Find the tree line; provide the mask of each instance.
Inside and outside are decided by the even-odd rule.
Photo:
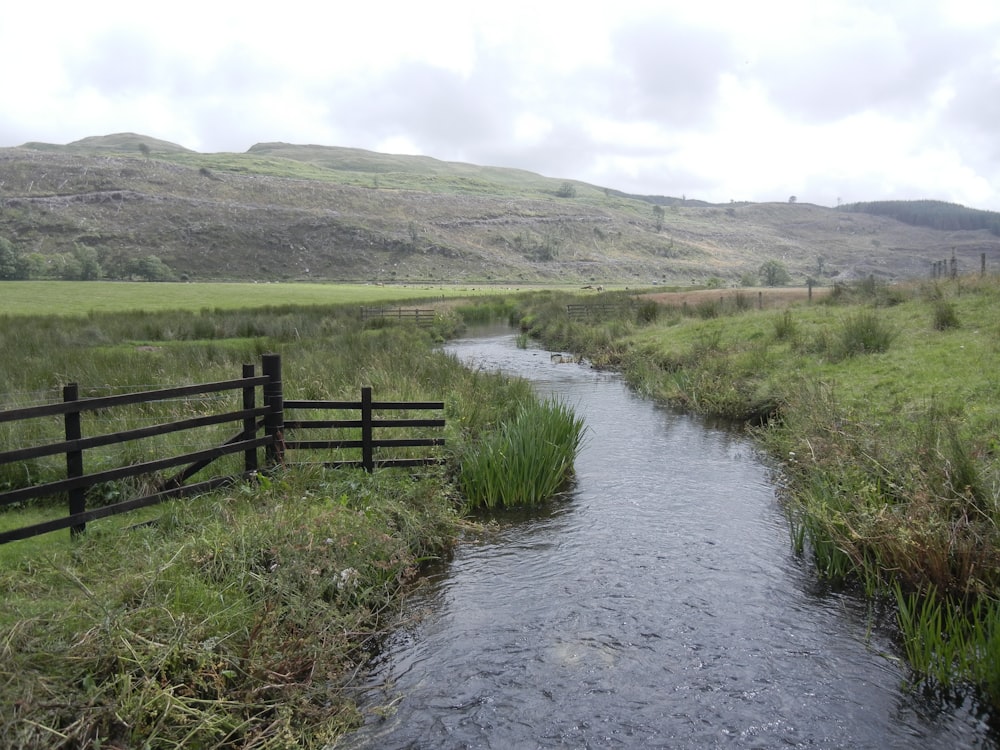
[[[883,201],[846,204],[838,207],[840,211],[871,214],[889,217],[911,225],[926,227],[939,230],[976,230],[985,229],[1000,237],[1000,213],[970,208],[957,204],[932,200],[915,200],[913,201]]]
[[[139,256],[123,251],[100,247],[96,248],[76,243],[70,252],[43,254],[35,252],[25,253],[7,238],[0,237],[0,280],[60,279],[65,280],[91,280],[106,279],[121,280],[170,281],[177,280],[177,274],[156,255]]]

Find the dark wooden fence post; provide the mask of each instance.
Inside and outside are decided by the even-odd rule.
[[[242,409],[247,410],[253,410],[256,406],[256,387],[251,386],[242,388]],[[252,448],[245,451],[244,456],[244,470],[248,473],[257,471],[258,467],[257,448]],[[255,416],[251,415],[244,418],[243,423],[243,440],[250,440],[256,437],[257,430]],[[242,370],[242,378],[253,378],[255,374],[255,364],[244,364]]]
[[[981,276],[985,276],[986,272],[986,252],[981,253]]]
[[[263,386],[263,393],[264,405],[269,409],[264,419],[264,426],[265,436],[271,440],[267,446],[265,454],[269,464],[273,465],[284,462],[284,444],[283,431],[284,427],[283,412],[283,392],[281,358],[279,354],[263,354],[262,359],[262,374],[269,378],[269,382]]]
[[[362,387],[361,396],[362,463],[363,467],[368,473],[372,473],[374,469],[373,444],[372,393],[371,387]]]
[[[64,425],[64,432],[66,441],[77,441],[82,438],[81,415],[80,411],[69,411],[65,414]],[[82,449],[68,449],[66,455],[67,479],[80,477],[84,475]],[[86,510],[86,489],[82,487],[77,487],[69,490],[68,494],[70,515],[82,513]],[[78,384],[72,383],[63,387],[63,402],[74,402],[79,400],[79,393]],[[71,536],[76,536],[85,531],[85,523],[70,526]]]

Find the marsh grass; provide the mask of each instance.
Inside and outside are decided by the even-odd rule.
[[[472,372],[433,345],[447,330],[394,325],[361,331],[355,307],[89,315],[84,318],[32,318],[30,335],[23,319],[0,318],[0,338],[13,345],[0,363],[0,393],[5,407],[58,401],[61,384],[78,380],[84,393],[98,395],[238,377],[244,362],[255,362],[264,351],[281,353],[287,398],[355,400],[364,384],[385,400],[444,400],[447,425],[446,465],[414,472],[325,471],[319,464],[330,456],[318,455],[227,491],[94,521],[75,542],[64,531],[0,546],[0,747],[327,747],[359,718],[350,697],[351,679],[377,650],[385,632],[398,623],[400,597],[426,563],[446,556],[460,531],[465,503],[456,480],[463,458],[538,401],[529,384],[497,373]],[[122,429],[219,408],[213,397],[204,402],[189,399],[94,417],[84,433]],[[191,446],[179,436],[86,456],[92,468]],[[5,489],[63,474],[59,460],[3,467],[0,483]],[[19,432],[1,424],[3,445],[24,445],[61,437],[61,422],[53,419]],[[9,528],[43,520],[64,507],[57,502],[9,509],[0,518]],[[108,482],[87,502],[97,504],[129,496],[136,488]],[[527,438],[516,449],[535,450]]]
[[[164,506],[158,524],[130,529],[112,520],[73,546],[1,571],[4,593],[2,682],[5,697],[0,739],[5,747],[98,746],[191,747],[322,747],[359,720],[343,681],[368,660],[382,634],[397,621],[399,594],[426,561],[448,553],[459,519],[441,478],[427,477],[418,483],[403,475],[297,470],[279,474],[262,486],[243,485],[229,492]]]
[[[774,335],[776,340],[781,341],[794,341],[799,333],[799,329],[791,311],[786,309],[777,315],[774,320]]]
[[[572,475],[574,460],[583,436],[584,424],[565,403],[550,399],[546,402],[529,404],[522,407],[513,418],[469,448],[462,457],[459,484],[470,508],[509,508],[523,506],[534,506],[551,499]]]
[[[943,299],[936,299],[933,304],[933,312],[932,325],[935,330],[942,331],[960,327],[960,322],[956,307],[954,303]]]
[[[842,323],[836,339],[836,345],[831,352],[832,357],[836,360],[858,355],[886,352],[896,336],[894,331],[874,309],[863,309],[848,316]]]
[[[780,462],[792,547],[830,585],[860,584],[870,595],[889,595],[897,584],[906,594],[934,589],[944,601],[962,602],[962,620],[942,615],[940,636],[960,643],[970,633],[1000,633],[1000,608],[992,604],[1000,587],[1000,452],[1000,326],[1000,276],[976,276],[938,283],[889,286],[870,278],[856,285],[840,285],[818,305],[794,306],[780,313],[718,308],[715,316],[661,316],[657,322],[632,330],[613,344],[620,354],[619,365],[630,385],[646,395],[696,412],[753,421],[767,415],[753,432],[763,447]],[[936,680],[972,681],[1000,706],[1000,659],[980,659],[972,672],[950,657],[934,666]],[[943,305],[962,325],[930,330]],[[598,334],[593,330],[573,332],[582,354]],[[995,654],[985,635],[976,635],[975,654]],[[549,328],[541,321],[530,331],[546,342]]]
[[[953,688],[962,683],[976,686],[996,708],[1000,694],[1000,678],[995,667],[1000,659],[1000,600],[980,598],[971,603],[940,595],[934,587],[922,592],[908,592],[897,586],[895,590],[898,624],[902,633],[907,660],[918,679],[936,687]]]

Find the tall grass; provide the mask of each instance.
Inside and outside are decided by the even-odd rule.
[[[907,592],[897,585],[895,592],[898,624],[902,633],[907,660],[919,679],[935,686],[951,687],[963,682],[978,687],[996,708],[1000,708],[1000,674],[996,671],[1000,660],[1000,601],[994,598],[979,598],[970,604],[941,594],[933,588],[923,592]]]
[[[29,335],[23,319],[0,318],[0,339],[7,347],[0,363],[0,392],[4,407],[59,400],[59,386],[78,380],[85,395],[236,378],[244,364],[271,350],[282,354],[285,391],[289,399],[354,399],[366,384],[383,400],[445,400],[447,465],[422,469],[418,474],[321,470],[325,454],[224,492],[92,522],[74,543],[64,531],[0,547],[0,747],[180,747],[254,748],[326,747],[359,719],[347,687],[397,620],[402,592],[427,561],[445,556],[459,533],[466,504],[456,479],[464,470],[462,462],[499,434],[515,435],[518,416],[567,411],[538,401],[529,384],[497,373],[472,372],[433,345],[447,330],[398,325],[361,331],[355,308],[328,307],[226,312],[94,315],[83,318],[33,318]],[[85,434],[123,429],[153,419],[186,417],[217,404],[179,400],[114,416],[102,413],[85,425]],[[58,461],[2,466],[0,489],[60,476],[65,470]],[[19,446],[61,438],[59,420],[42,420],[28,432],[0,431],[1,444]],[[128,462],[181,446],[167,443],[134,444],[116,454],[88,453],[87,461]],[[544,453],[549,442],[565,446],[575,440],[545,431],[523,435],[507,449]],[[0,521],[15,526],[39,521],[48,507],[7,509]],[[87,503],[119,499],[132,489],[108,485]],[[571,471],[572,454],[548,463],[552,470]]]
[[[288,748],[325,746],[359,720],[344,681],[368,660],[382,634],[396,623],[399,594],[427,559],[446,554],[454,538],[457,515],[440,480],[418,482],[401,475],[297,470],[279,474],[263,486],[242,485],[227,493],[167,505],[157,524],[128,530],[115,520],[93,528],[71,548],[5,565],[0,571],[4,599],[0,667],[0,744],[6,747]]]
[[[901,600],[903,616],[952,644],[977,643],[962,650],[983,656],[973,666],[971,657],[946,656],[933,664],[913,654],[915,668],[940,682],[969,680],[982,688],[993,702],[1000,706],[1000,663],[992,644],[1000,630],[1000,608],[993,604],[1000,586],[1000,391],[996,374],[1000,369],[1000,277],[983,275],[939,283],[890,286],[870,278],[856,285],[840,285],[818,305],[798,306],[778,313],[716,307],[710,315],[659,316],[658,321],[626,332],[613,343],[628,383],[643,393],[693,411],[763,423],[753,434],[780,463],[793,549],[809,561],[820,577],[836,584],[858,581],[871,594],[886,595],[897,586],[908,595],[933,589],[944,603],[940,618],[914,617],[918,605]],[[584,355],[607,329],[594,325],[572,334]],[[551,328],[541,323],[531,329],[546,341]],[[535,313],[528,300],[525,319]]]
[[[581,441],[584,425],[566,404],[552,399],[542,403],[533,403],[523,406],[513,418],[469,448],[462,457],[459,484],[470,508],[507,508],[519,506],[533,506],[550,499],[566,482],[573,473],[573,463]]]

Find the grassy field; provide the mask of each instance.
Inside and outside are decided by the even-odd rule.
[[[225,310],[271,306],[356,304],[367,305],[384,303],[401,304],[424,300],[439,300],[501,294],[512,287],[481,285],[397,285],[282,283],[268,284],[240,283],[182,283],[18,281],[0,283],[0,315],[86,315],[92,312],[107,312],[220,309]]]

